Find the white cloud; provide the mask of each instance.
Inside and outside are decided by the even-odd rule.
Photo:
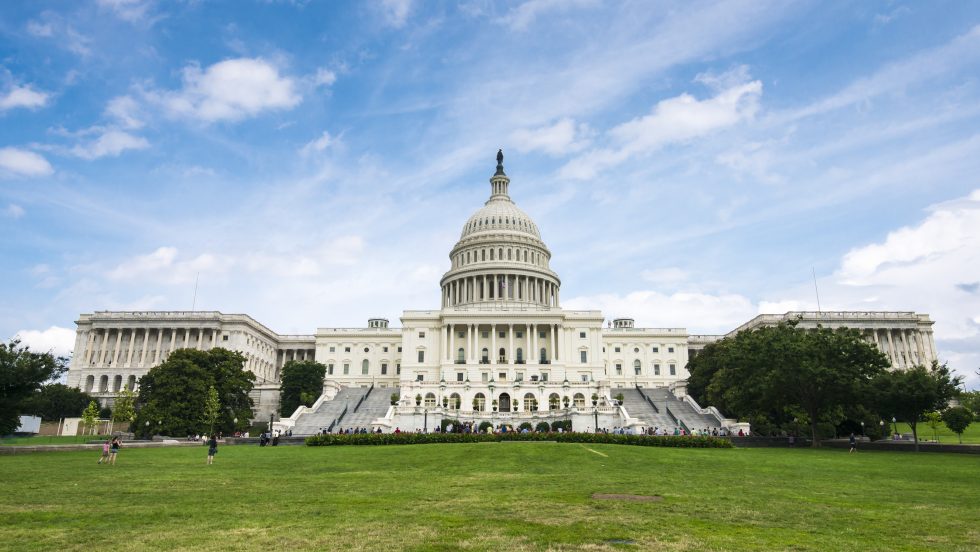
[[[602,169],[620,164],[633,157],[653,152],[668,144],[688,141],[734,125],[755,115],[762,92],[762,85],[759,80],[736,85],[721,91],[711,99],[699,100],[686,93],[657,103],[649,115],[637,118],[612,128],[607,134],[613,146],[592,150],[565,165],[559,173],[564,177],[583,179],[592,178]]]
[[[386,24],[393,27],[398,28],[404,26],[413,7],[413,0],[381,0],[380,8]]]
[[[574,119],[564,118],[552,125],[533,129],[520,129],[512,134],[511,141],[516,149],[522,152],[541,151],[554,156],[560,156],[564,154],[580,151],[589,145],[589,130],[586,124],[576,125]]]
[[[299,104],[302,98],[296,91],[293,79],[280,75],[278,67],[260,58],[237,58],[216,63],[202,71],[198,65],[190,65],[183,70],[183,86],[181,90],[158,93],[148,92],[148,98],[159,103],[173,115],[192,118],[207,123],[222,121],[236,121],[255,116],[266,110],[289,109]]]
[[[2,212],[5,217],[16,219],[20,218],[25,215],[25,210],[20,206],[16,204],[9,204]]]
[[[31,109],[42,107],[46,104],[50,94],[39,92],[28,86],[14,86],[4,95],[0,97],[0,111],[21,107]]]
[[[15,337],[20,340],[22,345],[26,345],[30,349],[35,352],[50,352],[57,356],[67,357],[73,350],[75,338],[75,330],[56,326],[52,326],[45,330],[22,330],[18,331]]]
[[[30,151],[17,148],[6,147],[0,149],[0,176],[14,176],[36,177],[50,175],[53,171],[52,167],[45,158],[38,154]]]
[[[649,290],[639,290],[624,295],[610,294],[570,298],[562,302],[565,309],[601,310],[608,320],[619,316],[633,318],[638,327],[685,327],[692,333],[701,332],[719,334],[727,332],[755,316],[758,311],[749,299],[739,294],[712,294],[694,291],[688,291],[666,294]]]
[[[44,22],[44,23],[32,20],[27,23],[26,29],[28,33],[36,37],[48,38],[54,36],[54,25],[50,22]]]
[[[319,68],[312,79],[315,86],[331,86],[336,80],[336,74],[332,71],[323,68]]]
[[[524,31],[538,18],[551,12],[558,12],[596,5],[598,0],[529,0],[510,10],[500,21],[512,30],[519,31]]]
[[[103,131],[96,139],[84,144],[79,144],[70,149],[70,153],[81,158],[91,160],[108,156],[115,157],[128,150],[139,150],[148,148],[150,144],[146,139],[117,129],[109,129]]]
[[[150,254],[136,256],[121,263],[106,274],[109,279],[119,281],[131,281],[136,280],[144,283],[148,281],[176,284],[193,282],[197,274],[201,272],[223,272],[230,264],[228,260],[206,253],[189,260],[178,260],[178,250],[174,247],[161,247]]]
[[[27,32],[33,36],[40,38],[53,39],[57,45],[85,58],[91,54],[90,39],[78,32],[59,15],[49,10],[41,13],[41,21],[31,20],[26,25]]]
[[[119,96],[109,101],[105,110],[105,114],[118,122],[123,128],[132,129],[136,129],[141,128],[144,124],[140,116],[140,105],[130,96]]]
[[[322,152],[329,146],[334,143],[334,140],[326,130],[319,137],[304,145],[300,150],[301,155],[306,156],[315,152]]]

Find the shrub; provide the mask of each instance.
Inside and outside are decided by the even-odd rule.
[[[545,433],[550,431],[550,425],[546,422],[543,421],[538,423],[535,427],[535,431]]]
[[[390,396],[390,401],[391,405],[395,405],[399,402],[400,397],[398,393],[392,393]]]
[[[560,430],[564,432],[570,432],[572,428],[571,420],[559,420],[551,423],[551,427],[552,431],[556,432]]]
[[[308,446],[434,444],[515,441],[553,441],[565,443],[621,444],[620,445],[673,447],[684,448],[733,448],[729,440],[712,437],[627,435],[583,433],[514,433],[510,432],[505,434],[467,433],[429,433],[335,434],[318,435],[307,437],[306,442]]]
[[[460,420],[443,418],[440,424],[441,425],[440,429],[444,432],[446,431],[448,426],[451,424],[454,426],[454,429],[459,426],[460,422],[458,421]]]
[[[484,421],[479,424],[478,428],[481,433],[485,433],[487,429],[493,427],[492,423],[488,421]]]
[[[529,422],[522,422],[518,427],[518,431],[522,431],[526,429],[529,431],[533,428],[532,424]]]

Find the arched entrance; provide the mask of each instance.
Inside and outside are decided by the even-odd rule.
[[[511,412],[511,399],[508,393],[502,393],[499,397],[499,412]]]

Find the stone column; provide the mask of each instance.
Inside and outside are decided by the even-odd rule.
[[[514,339],[513,323],[508,324],[508,333],[509,345],[507,353],[508,364],[515,364],[514,345]]]
[[[891,363],[894,368],[899,368],[899,359],[896,355],[892,335],[891,329],[886,329],[886,334],[888,345],[888,355],[890,359]]]
[[[121,346],[121,341],[122,333],[121,329],[117,329],[116,332],[117,335],[111,363],[113,365],[118,365],[118,360],[120,352]]]
[[[149,328],[145,328],[143,336],[143,345],[139,363],[139,367],[146,367],[146,359],[148,352],[148,347],[150,332]]]
[[[490,362],[493,366],[497,364],[497,357],[496,336],[497,332],[496,325],[491,323],[490,326],[491,339],[490,352]]]
[[[538,364],[539,355],[538,357],[537,335],[536,324],[532,324],[530,331],[531,335],[532,345],[530,353],[529,358],[530,363],[534,364]]]
[[[167,357],[172,353],[175,348],[176,342],[176,335],[177,331],[176,328],[171,328],[171,338],[169,348],[167,352]]]
[[[556,346],[555,327],[556,329],[557,325],[549,324],[550,352],[550,359],[553,363],[556,360],[557,356],[555,352]]]
[[[102,344],[100,348],[99,357],[99,366],[105,366],[106,358],[108,355],[108,345],[109,331],[107,328],[102,330],[103,332],[103,340]]]
[[[555,325],[557,333],[557,347],[555,351],[555,359],[560,360],[564,358],[564,354],[565,330],[560,323]]]
[[[127,367],[132,365],[132,361],[135,345],[135,341],[136,329],[131,327],[130,331],[131,333],[129,347],[127,353],[127,359],[126,363]]]
[[[468,350],[466,351],[467,355],[470,359],[470,363],[476,363],[476,346],[477,342],[475,334],[476,330],[476,324],[467,324],[467,336]]]
[[[531,328],[530,324],[525,323],[525,352],[524,357],[525,363],[531,364],[530,358],[528,354],[531,350]]]

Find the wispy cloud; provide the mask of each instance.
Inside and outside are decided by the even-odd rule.
[[[0,148],[0,177],[4,176],[11,177],[39,177],[49,175],[53,173],[53,168],[44,157],[34,152],[18,148],[8,147]]]
[[[71,154],[81,158],[91,160],[106,157],[116,157],[128,150],[142,150],[150,147],[149,143],[145,138],[133,135],[121,130],[113,129],[108,129],[101,132],[95,139],[76,145],[69,150]]]
[[[0,96],[0,112],[11,109],[18,108],[36,109],[46,105],[50,95],[47,93],[34,90],[29,84],[24,86],[13,86],[5,93]]]

